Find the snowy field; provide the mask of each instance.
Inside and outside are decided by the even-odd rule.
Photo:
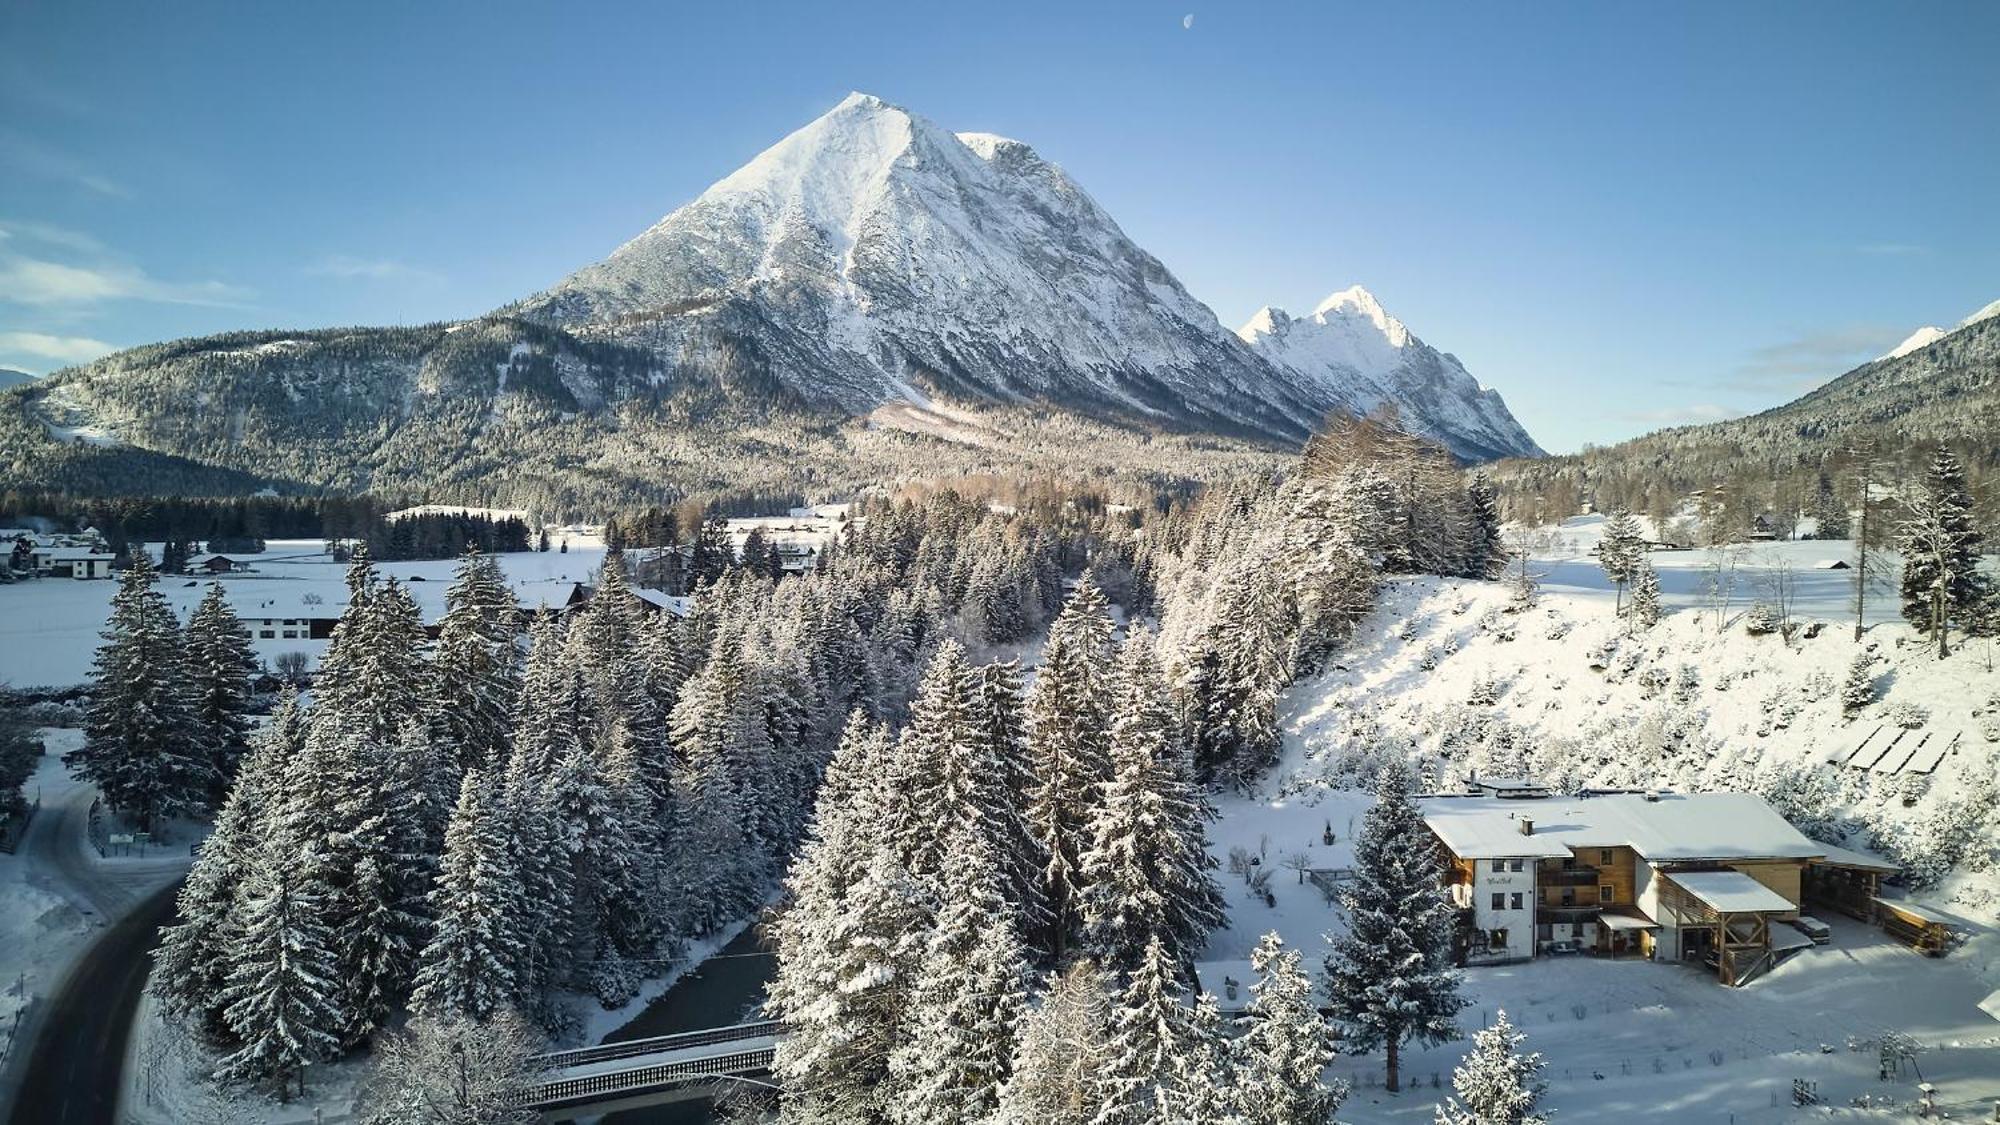
[[[0,586],[0,683],[18,687],[64,687],[87,682],[117,581],[46,578]],[[184,623],[212,582],[223,584],[240,616],[267,602],[274,609],[299,607],[301,597],[317,596],[323,608],[337,609],[345,603],[344,567],[325,553],[323,540],[271,541],[263,555],[241,556],[254,568],[252,572],[217,576],[162,576],[159,587]],[[545,583],[552,592],[564,581],[588,582],[603,560],[602,546],[572,543],[569,551],[507,553],[497,556],[509,581],[530,591]],[[381,574],[406,582],[422,579],[411,587],[428,613],[441,610],[444,592],[458,563],[455,559],[376,563]],[[281,653],[299,651],[316,663],[326,641],[254,639],[253,647],[268,668]],[[158,558],[158,543],[148,548]]]
[[[1285,755],[1258,795],[1223,799],[1211,843],[1230,902],[1230,928],[1216,934],[1203,958],[1224,964],[1245,961],[1261,933],[1276,929],[1316,967],[1342,912],[1287,864],[1288,857],[1326,871],[1352,866],[1352,839],[1370,802],[1345,772],[1365,754],[1400,749],[1442,769],[1476,760],[1491,774],[1536,770],[1538,751],[1553,759],[1586,748],[1628,759],[1651,744],[1641,735],[1671,714],[1714,756],[1677,761],[1664,784],[1687,790],[1723,788],[1725,778],[1779,766],[1824,769],[1901,704],[1922,709],[1926,730],[1962,740],[1910,808],[1895,776],[1851,770],[1839,779],[1837,819],[1855,832],[1846,845],[1866,849],[1869,825],[1921,825],[1925,813],[1995,767],[1978,713],[2000,685],[1982,640],[1941,663],[1894,618],[1894,596],[1882,595],[1862,647],[1852,640],[1847,571],[1815,571],[1813,563],[1846,555],[1847,543],[1785,543],[1746,548],[1737,562],[1739,587],[1720,630],[1701,593],[1704,552],[1655,552],[1670,610],[1657,628],[1631,637],[1612,614],[1612,595],[1589,551],[1596,539],[1596,519],[1573,521],[1535,566],[1544,595],[1529,613],[1503,614],[1509,592],[1500,584],[1424,579],[1391,582],[1376,613],[1328,673],[1295,686],[1281,702]],[[1928,1048],[1916,1062],[1955,1118],[1985,1120],[2000,1092],[2000,1023],[1977,1006],[2000,982],[2000,872],[1963,872],[1918,899],[1960,920],[1972,939],[1940,961],[1921,957],[1874,928],[1834,916],[1832,945],[1803,951],[1743,989],[1721,988],[1706,971],[1671,964],[1573,957],[1467,970],[1468,1035],[1502,1007],[1550,1062],[1547,1102],[1559,1121],[1680,1122],[1881,1121],[1913,1119],[1917,1076],[1878,1082],[1874,1038],[1887,1029],[1912,1035]],[[1356,1086],[1338,1119],[1354,1123],[1427,1121],[1468,1041],[1406,1054],[1405,1076],[1423,1084],[1393,1096],[1381,1090],[1381,1056],[1339,1060],[1334,1069]],[[1746,635],[1741,620],[1777,559],[1787,559],[1800,586],[1796,617],[1835,623],[1810,641]],[[1863,646],[1877,655],[1879,700],[1849,723],[1832,693]],[[1269,870],[1270,904],[1230,867],[1232,850]],[[1793,1079],[1813,1081],[1830,1109],[1798,1110],[1789,1103]],[[1664,684],[1693,667],[1685,702]],[[1468,702],[1486,681],[1498,690],[1495,705]],[[1498,724],[1516,735],[1511,741],[1476,736]],[[1667,768],[1641,759],[1624,768]]]

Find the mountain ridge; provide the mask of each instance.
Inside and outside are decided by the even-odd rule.
[[[608,254],[541,291],[473,320],[407,328],[240,332],[127,350],[7,393],[17,409],[0,411],[0,458],[51,487],[117,478],[153,454],[180,479],[268,478],[287,487],[386,492],[465,502],[518,502],[553,487],[564,504],[603,491],[716,489],[736,474],[681,448],[727,424],[740,439],[764,426],[805,427],[816,455],[848,446],[847,427],[908,431],[923,439],[1006,446],[983,432],[982,411],[1034,429],[1039,449],[1053,430],[1023,421],[1041,411],[1091,434],[1170,435],[1241,442],[1254,451],[1293,448],[1330,412],[1382,394],[1342,389],[1339,372],[1301,372],[1270,363],[1131,239],[1080,185],[1025,143],[988,133],[956,134],[873,96],[853,94]],[[1455,433],[1478,406],[1408,410],[1466,460],[1537,450],[1522,431],[1511,449],[1487,432]],[[1423,346],[1434,382],[1411,376],[1404,393],[1488,395],[1456,362]],[[746,456],[779,459],[783,452],[755,445]],[[570,447],[544,448],[561,431]]]

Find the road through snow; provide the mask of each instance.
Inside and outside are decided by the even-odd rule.
[[[173,913],[173,892],[191,862],[185,846],[147,858],[101,858],[89,842],[87,824],[96,789],[71,777],[59,757],[79,743],[80,732],[64,729],[43,730],[49,753],[26,788],[42,802],[13,856],[0,856],[0,903],[7,902],[9,888],[24,901],[67,903],[86,924],[26,930],[7,955],[7,975],[33,981],[36,1000],[22,1012],[12,1048],[0,1070],[0,1106],[10,1107],[12,1121],[111,1121],[133,1003],[144,986],[154,930]],[[78,1116],[82,1102],[66,1110],[47,1102],[51,1080],[67,1088],[71,1067],[79,1067],[74,1095],[107,1094],[114,1102],[98,1116]],[[60,1042],[80,1049],[88,1042],[115,1046],[111,1053],[85,1066],[74,1058],[54,1059],[47,1053]],[[30,1092],[48,1112],[38,1116]]]

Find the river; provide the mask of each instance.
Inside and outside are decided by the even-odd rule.
[[[683,978],[629,1022],[605,1037],[608,1043],[722,1026],[758,1017],[754,1010],[763,1001],[765,985],[776,971],[774,955],[760,948],[752,926]],[[601,1119],[608,1125],[707,1125],[715,1120],[710,1102],[696,1101],[614,1113]]]

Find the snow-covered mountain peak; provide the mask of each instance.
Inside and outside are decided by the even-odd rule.
[[[1879,357],[1877,361],[1899,358],[1925,347],[1947,335],[1947,330],[1934,326],[1925,326],[1917,330],[1890,351]]]
[[[1330,295],[1317,305],[1312,316],[1322,323],[1337,317],[1358,319],[1373,325],[1393,347],[1401,348],[1409,342],[1410,334],[1402,322],[1389,314],[1370,291],[1358,284]]]
[[[1970,315],[1956,327],[1964,328],[1989,319],[2000,317],[2000,300],[1996,300]]]
[[[1444,441],[1456,454],[1475,459],[1539,453],[1539,449],[1512,416],[1498,394],[1481,386],[1454,356],[1429,347],[1388,311],[1372,293],[1358,284],[1331,294],[1306,318],[1294,318],[1274,306],[1261,309],[1236,332],[1250,347],[1282,370],[1316,382],[1354,412],[1365,413],[1391,406],[1417,431]]]

